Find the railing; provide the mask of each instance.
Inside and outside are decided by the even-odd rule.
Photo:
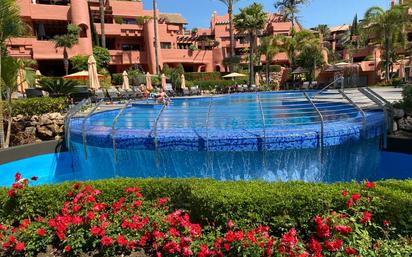
[[[157,116],[154,122],[153,129],[153,135],[154,139],[155,149],[158,149],[158,140],[157,136],[158,138],[157,129],[158,123],[161,116],[161,115],[165,109],[167,105],[163,105],[158,114],[157,115]]]
[[[265,141],[267,137],[266,130],[266,123],[265,116],[263,110],[262,103],[260,99],[259,93],[260,92],[256,91],[257,98],[259,106],[260,113],[262,121],[264,137],[263,135],[263,145],[262,150],[265,151],[266,149],[266,141]]]
[[[321,112],[316,105],[305,91],[304,95],[312,106],[318,115],[320,120],[320,126],[319,145],[321,159],[321,163],[322,163],[323,157],[324,139],[324,117]]]
[[[124,112],[129,104],[131,100],[129,100],[120,110],[118,114],[116,116],[112,123],[112,127],[111,125],[112,130],[111,134],[112,138],[114,158],[114,159],[116,163],[118,159],[117,156],[117,148],[115,136],[116,131],[115,128],[120,118],[120,117]]]
[[[71,120],[77,113],[81,111],[83,107],[87,104],[91,104],[91,99],[89,98],[87,99],[83,99],[81,102],[74,106],[69,109],[66,115],[64,123],[65,129],[65,135],[66,147],[69,151],[70,149],[70,138],[71,134],[70,129],[70,124]]]
[[[205,128],[206,126],[206,151],[209,151],[209,125],[211,109],[213,101],[213,97],[211,95],[209,102],[207,114]]]
[[[336,83],[336,82],[341,81],[342,85],[343,88],[343,84],[344,78],[342,75],[341,77],[339,77],[323,88],[314,95],[311,98],[313,99],[317,97],[317,96],[321,94],[328,89],[330,89],[328,88]]]
[[[359,111],[362,116],[362,124],[363,132],[361,133],[365,133],[366,131],[366,115],[365,113],[360,106],[355,103],[343,90],[339,89],[338,92],[353,106]]]
[[[82,134],[84,149],[85,153],[85,157],[86,161],[88,159],[87,144],[86,124],[87,121],[91,116],[100,106],[103,102],[103,99],[99,101],[95,106],[83,120],[82,125]]]

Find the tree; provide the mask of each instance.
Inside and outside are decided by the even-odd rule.
[[[315,73],[317,68],[324,63],[324,59],[322,53],[322,47],[320,43],[320,39],[312,36],[308,36],[311,34],[307,34],[303,44],[299,48],[299,52],[297,56],[297,64],[303,68],[308,71],[308,76],[310,83],[315,79]]]
[[[93,50],[93,54],[95,58],[98,72],[99,72],[103,69],[107,69],[110,59],[110,55],[109,51],[105,48],[99,47],[94,47]],[[80,71],[87,70],[88,68],[88,60],[89,56],[85,55],[78,55],[71,58],[70,57],[70,61],[72,68],[72,70],[77,72]]]
[[[159,43],[158,42],[158,30],[157,25],[158,19],[157,21],[156,7],[157,5],[155,0],[152,1],[153,8],[153,12],[154,28],[154,38],[155,56],[155,64],[156,66],[155,71],[157,75],[159,75],[160,69],[159,64],[158,47]]]
[[[99,0],[99,8],[100,18],[101,36],[101,46],[104,48],[106,48],[106,44],[105,27],[105,0]]]
[[[16,0],[0,0],[0,148],[4,148],[5,144],[4,126],[3,119],[4,121],[3,104],[3,94],[2,89],[5,83],[3,75],[8,73],[3,72],[1,67],[5,67],[2,63],[2,57],[6,55],[5,41],[10,38],[19,36],[23,34],[25,30],[25,26],[20,17],[19,12],[19,8],[16,3]]]
[[[362,33],[366,34],[371,41],[373,43],[380,46],[384,53],[383,64],[385,68],[385,79],[386,81],[390,80],[390,68],[394,61],[394,57],[396,56],[396,47],[403,45],[406,41],[405,27],[407,23],[407,9],[405,5],[397,5],[387,11],[386,11],[379,7],[372,7],[366,11],[363,24],[362,25]]]
[[[240,13],[234,16],[234,19],[233,19],[235,27],[239,33],[245,33],[249,35],[249,44],[250,42],[249,51],[249,83],[250,85],[254,84],[254,62],[253,64],[254,49],[256,45],[256,41],[257,35],[260,30],[264,29],[267,21],[267,15],[263,9],[263,5],[257,3],[253,3],[253,4],[247,7],[240,9]]]
[[[67,49],[70,49],[79,42],[79,34],[81,30],[78,26],[73,24],[69,24],[67,27],[68,33],[63,35],[55,36],[54,40],[55,48],[63,48],[63,60],[65,72],[66,75],[68,75],[69,65],[69,60],[68,56]]]
[[[283,13],[284,20],[290,20],[292,23],[292,27],[294,27],[296,22],[298,25],[299,23],[297,19],[297,15],[299,12],[299,6],[308,2],[308,0],[277,0],[275,3],[275,7]]]
[[[230,42],[230,57],[234,56],[235,54],[234,38],[233,27],[233,8],[234,4],[235,4],[241,0],[218,0],[227,6],[227,10],[229,17],[229,24]]]
[[[268,36],[263,38],[262,37],[261,42],[258,50],[260,54],[260,55],[264,55],[266,60],[265,67],[266,78],[267,82],[267,86],[269,86],[270,68],[271,62],[273,58],[276,54],[280,52],[281,47],[279,43],[281,37],[277,36]]]

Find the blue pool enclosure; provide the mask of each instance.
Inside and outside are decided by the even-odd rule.
[[[115,107],[103,103],[91,104],[86,101],[81,103],[70,111],[66,124],[66,139],[73,161],[73,174],[78,179],[93,179],[117,177],[172,177],[185,178],[189,177],[212,178],[223,180],[244,180],[259,179],[269,181],[282,181],[297,180],[330,182],[369,179],[376,178],[379,172],[381,153],[380,149],[385,143],[388,113],[387,103],[371,90],[363,88],[343,91],[338,90],[321,92],[260,92],[196,98],[175,99],[167,106],[142,102],[131,101]]]

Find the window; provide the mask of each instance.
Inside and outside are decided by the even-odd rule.
[[[169,42],[161,42],[160,45],[161,49],[171,49],[171,43]]]
[[[134,50],[134,51],[138,50],[139,52],[140,48],[140,45],[136,44],[122,44],[122,50],[125,51],[130,51]]]
[[[241,44],[248,44],[249,43],[249,39],[245,37],[243,37],[239,38],[240,45]]]
[[[123,24],[137,24],[137,23],[136,19],[130,18],[123,18]]]

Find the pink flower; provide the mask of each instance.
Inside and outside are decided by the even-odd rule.
[[[232,220],[229,220],[227,223],[228,228],[231,229],[233,228],[234,224]]]
[[[163,205],[167,203],[168,202],[168,198],[159,198],[158,201],[159,205]]]

